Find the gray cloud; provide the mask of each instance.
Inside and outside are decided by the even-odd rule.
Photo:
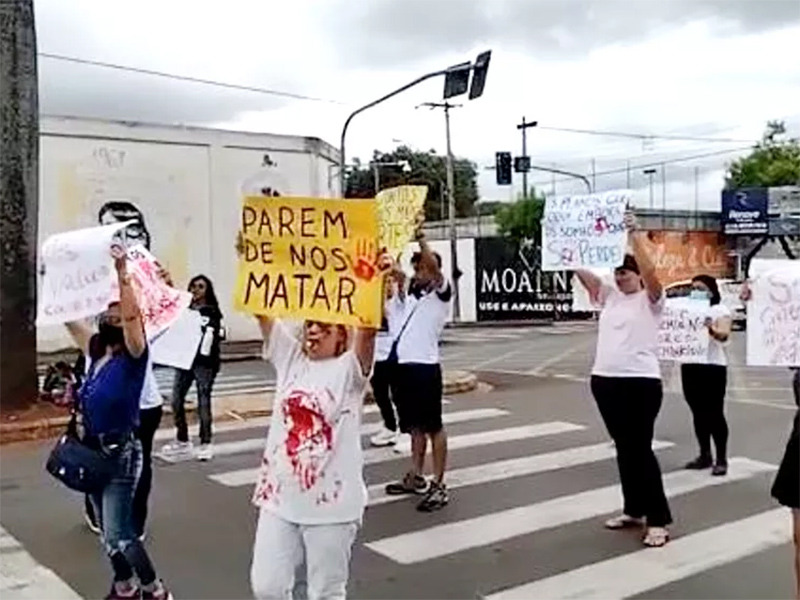
[[[378,66],[393,66],[411,63],[436,53],[461,53],[493,41],[507,47],[527,50],[544,59],[566,59],[579,57],[596,48],[618,42],[635,42],[651,36],[656,32],[700,20],[709,20],[716,34],[725,35],[759,32],[800,23],[800,4],[795,0],[405,0],[373,0],[367,3],[353,3],[346,0],[338,0],[328,9],[328,18],[338,24],[329,29],[339,43],[343,62]]]
[[[145,121],[175,124],[197,124],[230,121],[242,112],[275,110],[297,100],[170,79],[156,76],[39,57],[40,105],[41,113],[105,119]],[[180,39],[148,38],[146,30],[142,34],[137,49],[123,43],[109,47],[107,35],[104,39],[86,16],[68,2],[61,0],[43,0],[36,4],[38,48],[42,52],[153,70],[170,72],[169,68],[159,67],[159,55],[173,56],[180,51]],[[296,77],[287,74],[268,72],[268,66],[276,64],[246,56],[248,69],[246,79],[239,73],[228,80],[218,77],[206,77],[201,69],[192,73],[182,72],[174,73],[232,83],[304,94],[308,89],[299,72]],[[218,40],[209,39],[208,44],[221,44]]]

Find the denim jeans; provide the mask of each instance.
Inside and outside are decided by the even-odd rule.
[[[201,445],[211,443],[212,433],[212,419],[211,396],[213,385],[217,371],[211,367],[200,365],[195,365],[189,370],[176,370],[172,394],[172,407],[177,440],[181,442],[189,441],[185,409],[186,396],[193,382],[196,382],[198,401],[199,432]]]
[[[153,565],[142,544],[138,541],[133,521],[133,501],[135,490],[142,470],[142,446],[138,439],[131,438],[115,449],[101,444],[99,448],[116,462],[116,473],[102,491],[91,496],[95,514],[99,516],[104,546],[111,561],[114,574],[114,581],[129,581],[135,574],[142,585],[149,585],[155,581],[156,575]]]
[[[142,445],[142,464],[141,473],[133,499],[133,514],[134,528],[138,537],[144,534],[147,520],[149,497],[152,486],[152,452],[154,436],[160,424],[163,410],[160,406],[140,410],[140,426],[137,433]],[[85,499],[85,512],[94,525],[101,527],[89,495]]]

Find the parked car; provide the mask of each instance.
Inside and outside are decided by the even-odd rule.
[[[746,305],[739,298],[743,282],[735,281],[731,279],[717,279],[722,301],[732,312],[734,329],[743,330],[746,328]],[[691,288],[691,280],[685,280],[672,283],[665,287],[665,291],[667,298],[685,297],[689,296]]]

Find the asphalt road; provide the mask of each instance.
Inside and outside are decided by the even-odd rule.
[[[634,533],[606,532],[601,521],[617,509],[619,497],[613,452],[584,381],[591,363],[594,335],[590,324],[547,328],[449,330],[443,348],[446,367],[477,370],[494,388],[453,397],[445,407],[451,446],[451,505],[434,515],[416,513],[412,500],[387,501],[380,492],[381,484],[398,475],[405,466],[401,453],[367,450],[366,478],[374,489],[353,558],[350,596],[354,598],[624,598],[790,598],[793,591],[789,515],[772,501],[768,492],[789,431],[794,409],[787,371],[743,368],[741,333],[733,343],[729,404],[731,471],[726,479],[682,470],[682,465],[695,454],[689,415],[671,368],[664,369],[667,393],[657,426],[658,453],[674,513],[673,541],[663,550],[643,550]],[[264,437],[264,421],[221,426],[216,435],[218,455],[213,462],[157,465],[148,543],[159,569],[179,598],[251,598],[247,577],[256,512],[248,503]],[[52,570],[83,598],[97,598],[106,591],[109,573],[96,539],[81,523],[81,499],[58,486],[41,468],[50,444],[27,444],[4,448],[0,456],[1,524],[37,562]],[[225,372],[247,374],[264,367],[241,363],[225,366]],[[378,425],[372,408],[365,417],[365,434]]]

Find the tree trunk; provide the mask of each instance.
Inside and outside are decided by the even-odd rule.
[[[38,396],[35,317],[36,309],[36,260],[38,223],[39,119],[36,42],[33,0],[0,0],[0,201],[2,212],[0,227],[0,408],[4,410],[29,406]]]

